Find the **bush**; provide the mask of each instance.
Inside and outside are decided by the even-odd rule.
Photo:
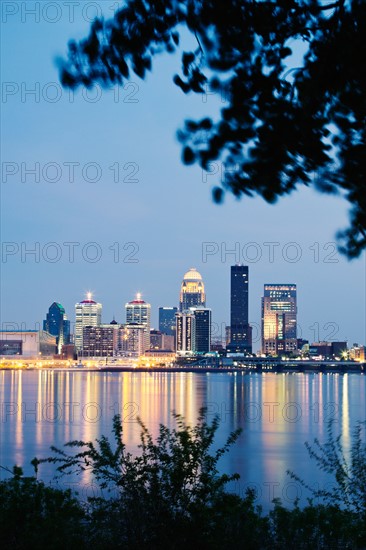
[[[34,477],[23,477],[22,469],[14,466],[12,479],[0,481],[0,547],[6,549],[32,549],[40,548],[65,549],[65,540],[69,549],[80,549],[83,539],[83,522],[84,512],[76,499],[71,496],[71,491],[52,488],[39,481]]]
[[[309,498],[309,505],[300,510],[297,502],[292,510],[286,509],[279,500],[274,500],[274,509],[265,517],[255,504],[255,493],[249,489],[244,498],[226,491],[227,482],[238,479],[238,475],[219,474],[218,462],[238,438],[240,430],[231,433],[224,446],[214,451],[212,449],[219,422],[217,417],[209,424],[206,419],[206,409],[201,409],[196,425],[191,428],[180,415],[174,414],[177,428],[169,429],[161,424],[156,442],[140,419],[140,453],[135,457],[127,451],[123,439],[123,428],[120,416],[113,418],[114,444],[104,436],[94,442],[74,441],[65,444],[65,449],[52,448],[55,456],[32,462],[37,472],[39,463],[48,462],[56,464],[59,474],[90,472],[102,490],[108,492],[108,498],[89,498],[85,510],[69,491],[48,487],[34,477],[23,477],[21,469],[15,466],[12,479],[0,482],[0,541],[2,547],[18,549],[45,548],[110,549],[114,548],[178,550],[189,547],[200,550],[217,550],[227,547],[250,550],[317,549],[345,550],[366,547],[365,494],[366,453],[361,431],[362,423],[354,430],[351,449],[347,455],[343,450],[340,437],[334,437],[332,423],[328,428],[328,441],[322,445],[316,439],[314,448],[307,443],[308,451],[321,469],[335,476],[334,488],[329,491],[312,491],[314,496],[323,498],[323,503],[315,505]],[[290,475],[307,486],[299,477],[292,473]]]

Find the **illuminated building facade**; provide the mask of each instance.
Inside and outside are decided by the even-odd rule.
[[[87,299],[75,305],[75,347],[78,353],[81,353],[83,348],[83,329],[88,326],[91,327],[99,326],[101,324],[102,304],[98,303],[91,299],[92,297],[91,293],[87,293]]]
[[[136,299],[130,302],[126,303],[125,307],[126,313],[126,324],[138,324],[144,327],[144,351],[150,349],[150,335],[151,313],[151,305],[143,300],[141,298],[141,294],[137,292]]]
[[[297,292],[295,284],[266,284],[264,287],[264,295],[262,298],[262,354],[278,356],[276,355],[288,354],[297,350]]]
[[[195,336],[195,317],[193,313],[177,313],[176,318],[176,350],[178,355],[193,354],[194,350]]]
[[[211,338],[212,316],[211,309],[200,307],[202,308],[189,308],[189,313],[177,313],[176,317],[177,343],[176,349],[178,354],[181,355],[204,354],[210,352],[211,348]]]
[[[240,265],[231,266],[230,316],[230,341],[226,351],[233,352],[252,352],[252,332],[248,321],[249,301],[249,270],[248,266]]]
[[[365,362],[366,360],[366,346],[361,346],[356,343],[355,342],[349,351],[349,355],[350,359],[361,362]]]
[[[87,326],[83,328],[83,347],[79,356],[88,357],[113,357],[117,346],[117,331],[109,325],[104,326]]]
[[[59,303],[53,302],[48,311],[46,318],[43,322],[43,330],[56,337],[57,354],[61,354],[62,349],[63,345],[66,345],[70,343],[70,322],[67,318],[64,307]]]
[[[187,313],[191,307],[205,307],[206,303],[206,299],[204,285],[201,274],[194,268],[192,268],[187,272],[185,274],[181,285],[180,298],[179,311],[183,313]]]

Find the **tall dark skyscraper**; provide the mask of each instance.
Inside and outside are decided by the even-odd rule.
[[[176,314],[178,311],[178,307],[159,307],[159,331],[166,334],[175,336],[176,332]]]
[[[211,309],[205,308],[198,308],[196,309],[190,308],[193,313],[195,322],[194,325],[194,352],[200,354],[209,353],[211,350],[211,328],[212,324],[211,317],[212,319]]]
[[[70,322],[67,318],[64,307],[59,303],[53,302],[48,311],[46,318],[43,322],[43,330],[47,331],[50,335],[56,336],[57,353],[60,354],[62,350],[62,346],[65,344],[69,344],[70,340]]]
[[[297,292],[295,284],[266,284],[264,287],[264,295],[262,298],[262,353],[269,355],[278,355],[290,353],[297,350]]]
[[[249,289],[249,270],[248,266],[240,265],[231,266],[231,291],[230,295],[231,301],[230,319],[231,335],[231,340],[227,351],[236,352],[252,352],[252,346],[251,327],[249,326],[248,317],[249,301],[248,297]]]

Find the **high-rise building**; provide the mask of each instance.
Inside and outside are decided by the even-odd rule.
[[[193,313],[182,313],[180,312],[176,314],[176,350],[178,355],[193,354],[194,350],[195,336],[195,318]]]
[[[231,266],[230,316],[230,342],[227,349],[232,352],[252,352],[252,339],[251,328],[248,321],[249,301],[249,270],[248,266],[240,265]]]
[[[83,347],[81,353],[78,355],[85,357],[114,357],[117,344],[117,332],[112,325],[100,325],[98,326],[85,326],[83,329]]]
[[[264,295],[262,298],[262,353],[269,355],[278,355],[285,354],[296,351],[297,347],[297,292],[295,284],[266,284],[264,287]]]
[[[199,272],[195,268],[191,268],[188,272],[185,273],[181,286],[180,297],[180,301],[179,308],[180,312],[184,313],[188,312],[189,308],[194,307],[198,307],[200,306],[205,307],[206,303],[206,299],[204,285],[202,278]]]
[[[176,330],[176,314],[179,308],[175,307],[159,307],[159,330],[160,332],[168,335],[175,336]]]
[[[126,303],[125,307],[126,311],[126,324],[139,324],[145,326],[144,339],[144,344],[145,348],[143,351],[150,349],[150,343],[151,305],[143,300],[141,298],[141,294],[137,292],[136,299],[130,302]]]
[[[189,313],[177,313],[176,317],[177,327],[177,343],[176,347],[177,353],[181,355],[190,354],[204,354],[210,352],[211,348],[211,335],[212,323],[211,318],[212,316],[211,309],[201,307],[197,308],[189,308]]]
[[[87,295],[87,299],[75,305],[75,313],[76,317],[75,322],[75,346],[78,353],[81,353],[83,346],[83,331],[84,327],[89,326],[98,326],[101,324],[102,304],[94,301],[90,292]]]
[[[211,338],[212,316],[211,309],[205,308],[190,308],[194,316],[194,342],[193,351],[198,354],[210,353],[211,348]]]
[[[68,345],[70,342],[70,322],[67,318],[64,307],[59,303],[53,302],[49,308],[46,318],[43,322],[43,330],[56,337],[57,354],[61,354],[63,344],[64,345]]]

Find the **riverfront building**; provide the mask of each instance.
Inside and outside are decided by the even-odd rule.
[[[252,352],[252,334],[248,319],[249,301],[249,270],[248,266],[240,265],[231,266],[230,313],[230,341],[227,347],[227,351],[232,352]]]
[[[195,268],[191,268],[184,276],[181,285],[179,309],[180,313],[187,313],[191,307],[205,307],[206,303],[206,298],[204,285],[201,274]]]
[[[63,345],[68,345],[70,342],[70,322],[67,318],[64,307],[59,303],[53,302],[48,311],[46,318],[43,322],[43,330],[56,337],[57,354],[61,354]]]
[[[207,308],[190,308],[194,316],[194,342],[193,351],[197,354],[203,354],[211,352],[211,338],[212,316],[211,309]]]
[[[177,354],[182,356],[187,355],[192,355],[194,350],[195,328],[195,319],[193,313],[183,313],[179,312],[176,316],[176,348]]]
[[[56,337],[45,331],[30,330],[20,331],[0,331],[0,356],[15,356],[38,359],[42,356],[53,356],[56,352]]]
[[[95,327],[101,325],[102,304],[98,303],[91,299],[92,297],[91,293],[87,293],[87,299],[75,305],[75,346],[78,353],[81,353],[83,348],[83,331],[84,327]]]
[[[141,294],[137,292],[136,299],[129,302],[125,304],[126,316],[126,325],[136,324],[144,326],[144,336],[143,351],[150,349],[150,336],[151,314],[151,305],[143,300],[141,298]]]
[[[178,313],[176,317],[177,343],[176,351],[178,355],[189,355],[210,353],[211,347],[211,333],[212,319],[211,309],[200,307],[202,308],[189,308],[189,313]]]
[[[176,320],[175,316],[178,311],[178,307],[159,307],[159,330],[160,332],[171,336],[175,336],[176,330]]]
[[[82,351],[78,356],[87,357],[112,357],[115,355],[115,351],[117,347],[117,332],[111,325],[106,325],[104,326],[87,326],[83,328],[83,346]]]
[[[264,287],[264,295],[262,299],[262,354],[275,356],[284,354],[284,355],[297,351],[297,290],[295,284],[266,284]]]

